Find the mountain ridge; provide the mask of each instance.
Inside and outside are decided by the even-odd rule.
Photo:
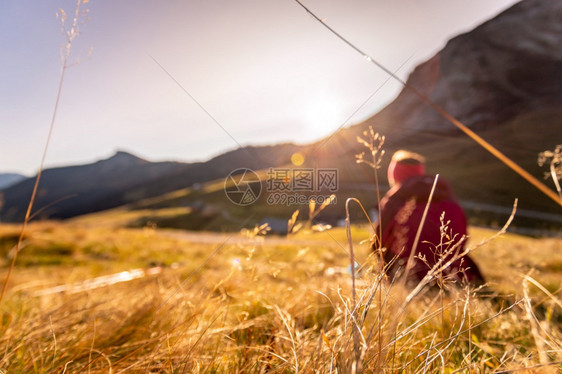
[[[35,204],[36,210],[42,209],[39,218],[51,218],[62,219],[103,210],[166,193],[198,183],[207,182],[225,176],[236,168],[251,168],[257,170],[287,164],[292,154],[300,148],[293,144],[286,143],[270,146],[249,146],[229,151],[212,158],[206,162],[186,163],[173,161],[157,162],[150,162],[124,151],[118,151],[111,157],[83,165],[76,165],[47,169],[43,171]],[[23,220],[35,179],[34,177],[24,180],[1,191],[5,199],[5,203],[1,212],[4,221],[19,221]]]
[[[40,214],[45,218],[66,218],[76,215],[106,209],[122,203],[121,198],[117,197],[116,193],[133,187],[138,184],[142,184],[188,165],[176,162],[165,162],[151,163],[126,152],[119,151],[109,158],[84,165],[74,165],[47,169],[43,171],[36,199],[36,207],[39,209],[53,205]],[[3,219],[9,221],[18,221],[22,219],[35,182],[34,176],[2,190],[5,201],[3,209]]]
[[[10,186],[17,183],[26,178],[24,175],[17,173],[0,173],[0,190],[1,190]]]
[[[242,167],[256,170],[289,165],[292,153],[301,152],[307,157],[303,167],[328,167],[338,169],[339,181],[338,201],[357,196],[355,186],[375,183],[373,171],[367,167],[356,163],[354,155],[367,150],[355,140],[370,127],[387,137],[384,147],[387,153],[378,172],[380,184],[384,187],[386,180],[385,172],[391,153],[402,147],[426,155],[429,171],[449,180],[460,199],[485,204],[511,206],[517,197],[521,208],[556,214],[561,212],[560,207],[470,139],[407,89],[403,89],[391,103],[365,121],[340,130],[331,136],[307,145],[281,144],[269,146],[250,146],[228,151],[202,163],[152,163],[125,152],[118,152],[110,158],[92,164],[45,171],[37,204],[38,209],[75,192],[64,186],[56,188],[56,183],[70,185],[61,175],[74,169],[77,173],[73,178],[86,186],[79,192],[85,200],[81,203],[64,201],[44,212],[44,218],[63,218],[117,206],[201,183],[223,178],[234,169]],[[440,52],[415,68],[409,75],[407,82],[469,127],[537,178],[542,179],[544,170],[538,167],[536,160],[539,152],[554,148],[562,135],[562,3],[545,0],[524,0],[470,31],[452,38]],[[6,201],[2,216],[20,220],[30,194],[30,182],[26,180],[3,191]],[[375,206],[374,196],[363,194],[366,206]],[[127,174],[127,169],[136,169],[138,173]]]

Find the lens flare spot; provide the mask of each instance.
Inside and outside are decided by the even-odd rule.
[[[300,166],[304,163],[305,159],[304,155],[298,151],[291,156],[291,161],[294,166]]]

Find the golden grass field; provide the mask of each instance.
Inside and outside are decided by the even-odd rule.
[[[250,231],[239,233],[189,233],[151,228],[135,229],[73,221],[66,223],[34,223],[28,229],[1,307],[0,344],[0,370],[4,373],[38,372],[43,373],[345,373],[358,372],[413,373],[558,372],[562,367],[560,286],[562,278],[562,241],[558,239],[535,239],[507,233],[474,250],[472,254],[490,283],[487,291],[478,293],[449,284],[445,290],[432,290],[408,299],[409,290],[393,285],[379,273],[376,259],[368,253],[369,228],[363,226],[351,227],[355,253],[362,268],[357,278],[355,302],[352,297],[347,238],[343,228],[317,233],[304,230],[287,238],[262,236]],[[82,287],[98,277],[128,270],[152,268],[159,270],[140,278],[90,289]],[[20,227],[0,225],[1,275],[4,279]],[[469,245],[474,246],[495,231],[471,227]]]
[[[258,228],[237,233],[185,232],[159,229],[148,222],[174,220],[184,224],[202,219],[190,208],[176,204],[194,192],[223,197],[225,182],[207,183],[201,193],[186,189],[145,201],[134,210],[125,207],[64,222],[39,222],[28,225],[20,243],[21,226],[0,225],[0,276],[7,291],[0,301],[0,374],[11,373],[557,373],[562,371],[562,250],[562,239],[525,237],[507,233],[481,244],[483,240],[497,234],[493,230],[471,227],[469,245],[489,285],[477,290],[443,281],[436,286],[407,288],[388,278],[377,257],[369,254],[369,227],[351,226],[351,241],[359,267],[355,280],[351,272],[348,239],[343,227],[321,232],[302,231],[288,237],[270,237]],[[65,72],[70,65],[71,44],[79,34],[83,1],[77,0],[72,27],[65,27],[66,14],[59,10],[66,41],[61,51],[62,69],[50,128],[25,222],[29,222],[57,112]],[[372,167],[377,175],[384,139],[370,129],[370,138],[358,140],[370,150],[372,162],[361,156],[356,160]],[[269,213],[271,206],[256,205],[254,210]],[[238,218],[249,211],[230,207]]]

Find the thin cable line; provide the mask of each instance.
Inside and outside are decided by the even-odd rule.
[[[314,147],[311,152],[314,153],[319,149],[323,147],[334,138],[338,131],[348,124],[351,119],[384,87],[392,78],[391,76],[388,76],[385,81],[380,84],[376,89],[357,109],[327,138],[320,144]],[[395,71],[394,73],[396,73],[403,68],[403,66],[414,56],[412,55],[405,60]]]
[[[203,110],[207,115],[216,125],[222,129],[224,133],[228,135],[238,146],[246,151],[250,156],[250,157],[255,158],[256,156],[251,153],[248,149],[240,144],[220,123],[200,102],[196,100],[196,99],[176,78],[159,62],[150,54],[148,54],[151,59],[168,75],[168,77],[172,79],[181,90],[191,98],[191,100],[197,104],[201,110]]]

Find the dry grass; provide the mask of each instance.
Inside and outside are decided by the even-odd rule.
[[[387,278],[376,258],[366,256],[368,244],[358,248],[352,239],[369,238],[367,231],[351,227],[350,247],[355,244],[362,270],[350,281],[343,229],[324,233],[321,238],[302,231],[282,244],[251,237],[244,241],[204,244],[167,236],[154,229],[130,230],[114,227],[148,217],[167,218],[190,213],[185,209],[140,210],[135,212],[113,211],[112,220],[100,226],[100,216],[90,216],[90,221],[71,224],[45,223],[26,226],[31,218],[32,196],[23,231],[18,227],[0,226],[0,276],[6,279],[0,305],[0,373],[36,372],[41,373],[152,373],[157,372],[252,373],[457,372],[555,372],[562,368],[560,278],[559,240],[551,245],[507,235],[507,242],[481,247],[474,256],[491,280],[492,295],[451,284],[444,288],[426,289],[414,294]],[[136,268],[152,268],[159,266],[159,273],[81,292],[40,292],[58,285],[76,284],[98,276]],[[77,35],[80,5],[88,1],[78,0],[72,27],[68,33],[63,56],[63,68],[50,131],[53,127],[72,41]],[[207,185],[205,192],[219,192],[224,184]],[[505,299],[492,291],[506,291],[511,294]],[[33,194],[37,191],[42,163]],[[449,119],[434,103],[428,102]]]
[[[352,311],[351,288],[346,255],[337,242],[345,243],[345,231],[338,229],[327,233],[300,233],[283,244],[250,237],[246,243],[238,241],[226,242],[201,270],[194,272],[220,244],[200,244],[162,236],[158,230],[97,229],[51,223],[31,226],[19,259],[25,261],[27,255],[41,259],[47,248],[67,248],[57,255],[61,263],[19,265],[16,269],[1,310],[0,369],[6,372],[89,372],[93,373],[146,372],[291,372],[346,373],[354,370],[366,372],[494,372],[537,367],[528,372],[553,372],[562,358],[560,347],[560,303],[557,291],[550,296],[528,281],[526,292],[516,275],[521,270],[512,263],[517,257],[525,269],[537,264],[522,252],[551,241],[508,235],[477,250],[476,257],[487,275],[500,260],[504,267],[503,272],[494,273],[496,284],[510,290],[514,297],[492,299],[462,288],[452,287],[449,291],[433,290],[421,294],[402,310],[407,291],[391,285],[377,273],[376,259],[366,257],[367,244],[355,248],[363,268],[357,279],[357,311]],[[33,297],[35,291],[59,284],[74,282],[133,267],[149,267],[153,261],[166,265],[160,274],[75,294],[64,293]],[[3,245],[13,239],[14,228],[4,227],[0,230]],[[358,362],[352,336],[354,330],[359,333],[360,352]],[[357,239],[368,238],[367,230],[355,227],[353,233]],[[473,229],[476,237],[487,232]],[[511,254],[497,253],[501,247]],[[556,255],[554,243],[549,254]]]

